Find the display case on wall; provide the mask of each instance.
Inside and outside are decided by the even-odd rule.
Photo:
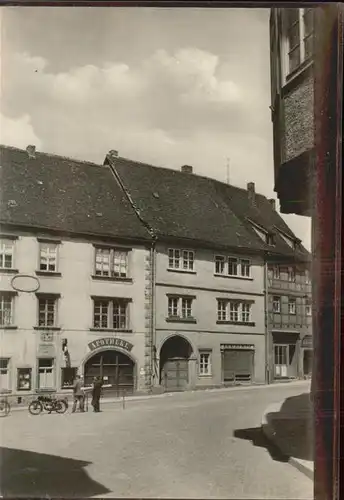
[[[20,391],[29,391],[31,390],[32,382],[32,369],[30,368],[18,368],[17,371],[17,390]]]

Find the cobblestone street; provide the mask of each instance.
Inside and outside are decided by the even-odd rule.
[[[170,396],[127,402],[125,409],[118,403],[104,403],[100,414],[93,413],[56,415],[31,416],[25,411],[13,411],[10,416],[1,420],[2,470],[2,496],[101,497],[235,498],[308,499],[313,498],[312,481],[293,468],[263,438],[260,431],[261,416],[266,406],[281,399],[304,392],[307,385],[293,385],[283,385],[267,388],[174,394]]]

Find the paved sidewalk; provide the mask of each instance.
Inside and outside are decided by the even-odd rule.
[[[298,396],[290,397],[279,403],[268,406],[265,411],[262,418],[262,429],[267,438],[273,442],[288,459],[289,463],[305,474],[312,480],[314,476],[313,439],[313,427],[312,408],[309,391]]]
[[[151,392],[147,394],[143,393],[130,396],[125,396],[124,401],[140,401],[154,398],[154,399],[179,396],[195,393],[204,393],[215,392],[219,393],[223,392],[234,391],[260,390],[265,389],[276,389],[277,386],[300,387],[299,386],[308,388],[311,383],[307,380],[294,380],[281,383],[277,383],[268,385],[263,384],[223,387],[195,389],[195,390],[179,392],[167,392],[155,394]],[[31,395],[29,396],[23,396],[23,400],[21,404],[10,401],[15,399],[15,396],[10,396],[9,398],[11,405],[11,411],[27,410],[29,402],[38,395]],[[118,397],[108,396],[105,394],[101,399],[101,405],[112,403],[123,404],[123,397]],[[68,398],[69,404],[72,404],[73,398],[71,392],[67,393],[62,393],[54,394],[58,397]],[[90,405],[91,398],[89,394],[88,404]]]

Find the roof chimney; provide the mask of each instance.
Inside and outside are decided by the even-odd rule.
[[[251,182],[249,182],[248,184],[247,182],[247,186],[248,196],[249,200],[253,203],[255,202],[255,183]]]
[[[27,155],[28,153],[29,158],[35,158],[36,156],[36,149],[35,145],[28,145],[26,149]]]
[[[270,199],[268,200],[271,205],[273,210],[276,210],[276,200],[274,199]]]
[[[183,165],[181,168],[181,172],[191,174],[193,173],[193,167],[189,165]]]
[[[116,150],[110,150],[109,153],[108,153],[110,157],[118,157],[118,151]]]

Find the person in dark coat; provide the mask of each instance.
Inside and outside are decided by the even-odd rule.
[[[102,387],[103,383],[102,384],[102,379],[99,377],[95,377],[93,381],[92,396],[92,405],[95,413],[96,412],[100,412],[100,399]]]

